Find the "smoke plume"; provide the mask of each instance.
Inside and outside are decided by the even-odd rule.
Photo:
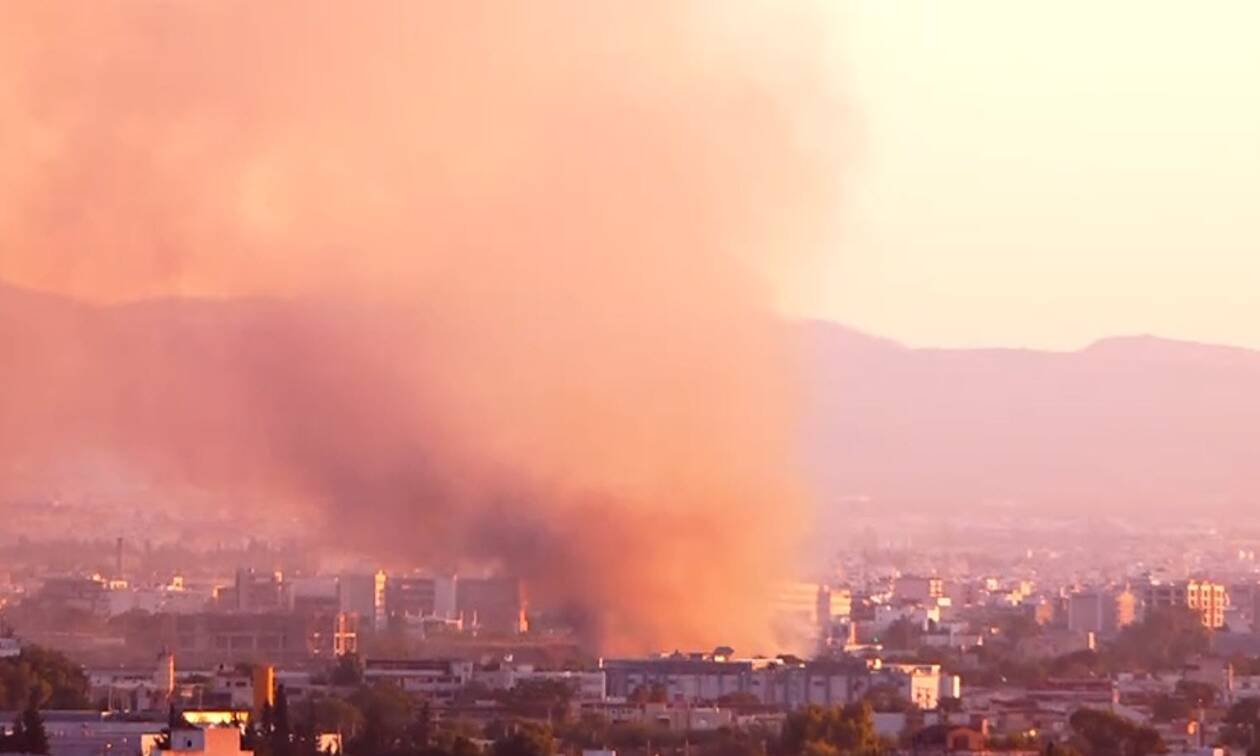
[[[831,238],[837,122],[826,75],[827,19],[814,9],[724,3],[274,2],[19,3],[0,8],[0,278],[22,289],[0,290],[0,485],[8,491],[76,494],[131,478],[176,500],[182,490],[212,491],[220,505],[245,515],[260,508],[297,515],[327,542],[433,563],[475,559],[527,577],[533,603],[569,610],[605,650],[765,641],[769,583],[789,564],[804,505],[793,464],[794,376],[772,312],[776,276],[800,268]]]

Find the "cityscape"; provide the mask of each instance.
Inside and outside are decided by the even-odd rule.
[[[0,756],[1260,756],[1260,97],[1260,4],[889,0],[94,0],[8,0],[0,5]]]
[[[164,732],[193,733],[194,750],[219,749],[203,732],[214,723],[234,722],[258,737],[262,711],[274,724],[282,696],[295,748],[342,752],[501,748],[504,729],[528,726],[563,750],[783,752],[790,738],[818,738],[802,714],[835,711],[872,750],[1038,752],[1092,738],[1146,739],[1176,753],[1216,747],[1249,748],[1260,701],[1259,538],[1186,522],[1177,528],[1075,520],[952,522],[870,515],[813,579],[779,584],[771,608],[786,651],[768,656],[730,647],[661,649],[652,653],[602,656],[560,619],[530,605],[528,584],[517,577],[354,569],[323,571],[311,549],[252,541],[195,553],[187,570],[172,571],[170,545],[106,540],[55,543],[23,538],[4,544],[2,661],[7,717],[20,720],[23,683],[47,691],[42,727],[54,754],[155,749]],[[1080,711],[1104,712],[1107,718],[1084,724]],[[183,718],[169,731],[172,712]]]

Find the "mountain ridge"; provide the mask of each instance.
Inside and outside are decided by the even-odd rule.
[[[829,321],[791,321],[784,328],[799,350],[803,405],[799,439],[810,481],[825,506],[859,495],[895,507],[962,513],[991,501],[1014,502],[1037,511],[1175,512],[1179,506],[1198,512],[1240,512],[1260,501],[1260,475],[1253,475],[1260,434],[1260,350],[1138,335],[1101,339],[1079,350],[914,348]],[[113,381],[74,399],[83,381],[100,381],[92,366],[125,350],[135,366],[171,364],[196,353],[195,363],[217,370],[225,350],[255,349],[258,365],[268,364],[270,331],[255,328],[251,319],[260,305],[284,306],[281,300],[151,300],[123,305],[97,306],[0,283],[0,339],[9,362],[0,379],[0,428],[15,459],[40,436],[27,420],[32,402],[92,419],[102,428],[128,415],[117,396],[144,403],[143,389],[176,391],[184,375],[176,371],[155,383]],[[203,397],[201,411],[213,419],[216,397]]]
[[[803,329],[803,352],[810,389],[802,432],[810,471],[823,501],[857,494],[899,506],[963,509],[983,502],[1014,501],[1049,511],[1077,511],[1099,506],[1131,512],[1147,507],[1165,510],[1192,503],[1203,510],[1235,511],[1260,499],[1260,484],[1250,472],[1251,452],[1260,445],[1260,351],[1143,336],[1104,338],[1080,350],[1065,352],[1017,349],[914,349],[854,338],[851,332],[816,327]]]

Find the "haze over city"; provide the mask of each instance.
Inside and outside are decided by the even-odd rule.
[[[54,2],[0,6],[0,571],[0,753],[510,756],[692,756],[828,756],[906,753],[1260,753],[1260,481],[1252,471],[1260,437],[1260,52],[1254,3],[790,2],[364,2]]]

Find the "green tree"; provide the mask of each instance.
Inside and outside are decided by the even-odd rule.
[[[43,719],[37,705],[37,696],[33,693],[26,707],[17,715],[9,735],[0,739],[0,753],[49,754],[49,742]]]
[[[1084,708],[1077,710],[1068,720],[1086,753],[1092,756],[1147,756],[1151,754],[1167,753],[1167,749],[1160,735],[1153,729],[1141,726],[1127,719],[1110,712]]]
[[[1175,606],[1154,609],[1140,622],[1129,625],[1107,651],[1118,668],[1160,671],[1182,667],[1191,657],[1208,652],[1210,643],[1210,635],[1196,612],[1188,608]]]
[[[1225,716],[1221,736],[1222,743],[1226,745],[1244,748],[1252,746],[1257,740],[1256,736],[1260,722],[1260,699],[1242,699],[1231,706]]]
[[[17,657],[0,659],[0,709],[19,709],[25,706],[33,692],[37,699],[37,705],[55,708],[86,708],[90,705],[87,694],[88,688],[87,678],[80,666],[71,661],[63,654],[36,646],[27,646]]]
[[[312,700],[308,703],[306,717],[317,731],[341,733],[346,740],[351,740],[358,735],[364,724],[364,714],[351,702],[343,698],[335,696],[323,696]]]
[[[665,703],[668,699],[668,693],[666,687],[659,683],[654,683],[648,686],[639,686],[634,689],[628,698],[629,702],[634,704],[657,703]]]
[[[363,715],[363,725],[352,745],[347,747],[348,751],[366,756],[377,756],[395,751],[408,746],[408,729],[415,717],[415,701],[397,686],[385,684],[361,687],[349,700]]]
[[[1186,701],[1190,706],[1197,707],[1213,706],[1218,697],[1218,690],[1215,685],[1208,683],[1182,679],[1176,684],[1175,693],[1177,697]]]
[[[1079,749],[1069,743],[1064,743],[1050,742],[1047,746],[1045,752],[1045,756],[1083,756]]]
[[[356,686],[362,683],[362,668],[358,656],[354,654],[346,654],[339,658],[329,674],[329,680],[333,685],[344,686]]]
[[[867,702],[840,707],[829,708],[810,706],[788,715],[784,722],[780,735],[779,750],[785,756],[798,756],[807,752],[826,751],[828,746],[843,754],[878,754],[886,750],[874,728],[872,708]]]
[[[719,706],[731,708],[750,708],[761,707],[763,704],[761,699],[755,694],[743,691],[726,694],[718,698],[717,702]]]
[[[862,699],[870,705],[873,711],[880,712],[906,712],[916,708],[897,687],[890,685],[875,685],[868,689]]]
[[[801,752],[801,756],[840,756],[840,751],[833,745],[827,741],[819,740],[815,740],[805,743]]]
[[[522,722],[513,726],[508,734],[494,742],[492,749],[492,756],[552,756],[555,752],[555,745],[552,733],[549,728],[534,723]]]
[[[909,651],[917,649],[921,644],[923,632],[921,625],[907,618],[899,618],[890,624],[878,638],[879,642],[885,647],[891,650],[900,650]]]
[[[1151,717],[1154,721],[1163,723],[1188,718],[1192,711],[1192,705],[1179,696],[1159,695],[1154,698],[1151,704]]]
[[[268,736],[269,749],[272,756],[292,756],[292,734],[286,688],[280,684],[275,691],[275,702],[272,717],[272,728]]]
[[[15,720],[10,732],[3,740],[2,747],[0,747],[0,752],[9,753],[25,753],[27,749],[24,719],[20,712]]]

